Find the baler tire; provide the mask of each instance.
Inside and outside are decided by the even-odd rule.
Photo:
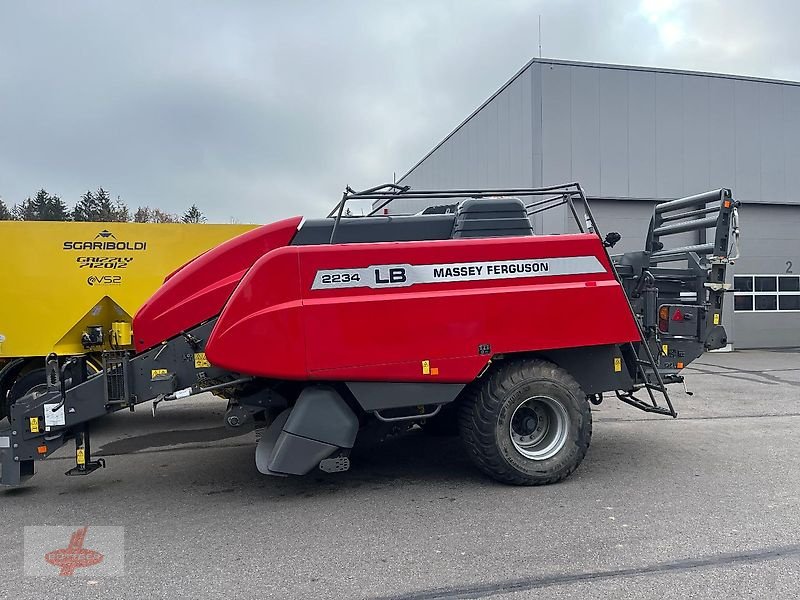
[[[592,430],[591,410],[585,394],[572,376],[564,370],[551,363],[540,359],[526,359],[503,364],[488,374],[480,385],[474,385],[461,404],[459,414],[460,432],[470,458],[481,471],[500,482],[515,485],[543,485],[555,483],[568,477],[580,464],[588,451]],[[525,427],[535,429],[519,434],[520,426],[515,419],[519,411]],[[534,433],[545,444],[541,449],[534,445]],[[532,444],[529,451],[524,445],[526,439]],[[550,430],[557,421],[559,429]],[[545,433],[538,433],[540,424]],[[546,411],[552,411],[548,418]]]

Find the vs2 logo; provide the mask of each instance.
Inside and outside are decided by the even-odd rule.
[[[122,283],[122,277],[117,275],[110,275],[98,276],[92,275],[87,278],[87,283],[89,286],[102,285],[118,285]]]

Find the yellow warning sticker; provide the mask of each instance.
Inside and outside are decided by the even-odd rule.
[[[668,356],[668,346],[667,344],[663,344],[662,347],[662,351],[664,356]]]
[[[717,313],[715,313],[713,319],[714,326],[715,325],[719,325],[720,321],[720,315]]]
[[[79,465],[86,465],[85,452],[84,448],[78,448],[76,451],[76,463]]]
[[[168,371],[167,369],[152,369],[151,372],[151,379],[155,379],[157,375],[165,375],[169,372]]]
[[[614,372],[621,372],[622,368],[622,366],[621,357],[614,357]]]
[[[211,366],[210,362],[207,359],[205,353],[195,353],[194,358],[195,368],[207,368]]]
[[[30,417],[30,432],[33,433],[38,433],[40,432],[39,425],[39,418],[37,417]]]
[[[427,375],[431,375],[430,362],[429,360],[424,360],[421,362],[422,368],[422,374]]]

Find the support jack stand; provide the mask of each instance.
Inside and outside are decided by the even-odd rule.
[[[76,466],[65,473],[68,476],[75,476],[88,475],[100,468],[105,468],[106,464],[104,459],[91,460],[91,454],[89,433],[87,428],[85,428],[76,434],[75,442],[76,444]]]
[[[100,468],[105,468],[106,464],[103,458],[94,461],[90,461],[83,465],[77,465],[64,474],[68,476],[77,476],[90,474]]]

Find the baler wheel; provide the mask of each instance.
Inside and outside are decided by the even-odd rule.
[[[547,361],[536,359],[507,362],[487,375],[481,385],[475,385],[461,404],[459,415],[459,427],[469,455],[478,468],[496,480],[513,485],[541,485],[554,483],[566,478],[579,466],[589,447],[592,430],[591,409],[580,386],[568,372]]]

